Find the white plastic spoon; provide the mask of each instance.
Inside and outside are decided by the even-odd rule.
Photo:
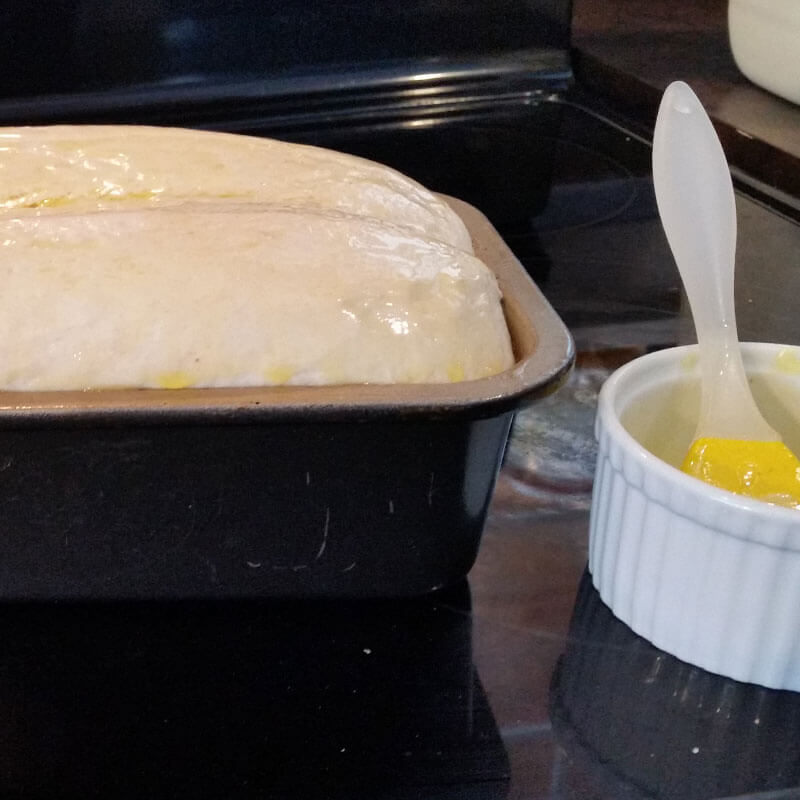
[[[675,81],[666,89],[658,112],[653,143],[653,176],[659,213],[689,300],[700,349],[701,389],[701,409],[694,442],[710,441],[714,444],[704,457],[711,460],[692,474],[728,488],[775,502],[784,502],[772,489],[762,493],[737,486],[740,478],[745,482],[776,470],[775,453],[797,459],[780,443],[780,435],[765,421],[752,396],[742,362],[736,328],[734,298],[734,272],[736,237],[736,212],[733,187],[725,155],[713,127],[699,100],[687,84]],[[739,478],[726,477],[721,484],[710,477],[719,466],[741,471]],[[794,495],[793,479],[797,484],[797,501],[800,501],[800,478],[787,472],[790,495]],[[779,470],[794,469],[793,465],[784,468],[782,461]],[[790,496],[788,505],[797,504]]]

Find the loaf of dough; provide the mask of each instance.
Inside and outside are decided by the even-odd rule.
[[[123,387],[179,388],[247,385],[446,382],[481,378],[510,368],[514,360],[495,278],[463,240],[461,220],[441,200],[413,182],[378,165],[327,151],[241,137],[167,130],[162,141],[153,129],[58,127],[0,132],[0,140],[16,143],[1,156],[6,208],[0,218],[0,388],[23,391]],[[203,143],[183,154],[178,144]],[[22,162],[34,177],[26,181]]]
[[[17,213],[24,210],[84,211],[103,209],[155,207],[191,200],[254,202],[297,208],[330,209],[399,223],[422,235],[471,252],[471,240],[462,221],[448,205],[418,183],[389,168],[361,158],[321,148],[256,137],[185,129],[138,126],[64,126],[0,128],[0,208]]]

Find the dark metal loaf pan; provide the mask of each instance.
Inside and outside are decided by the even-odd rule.
[[[573,346],[568,331],[483,215],[465,203],[451,201],[471,231],[476,251],[498,277],[517,361],[513,369],[491,378],[446,385],[366,385],[237,389],[0,393],[0,598],[173,598],[253,596],[403,596],[427,592],[462,578],[472,566],[515,407],[558,387],[573,363]]]

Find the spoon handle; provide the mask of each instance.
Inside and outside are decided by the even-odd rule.
[[[722,147],[711,123],[700,102],[687,84],[675,81],[664,93],[657,117],[653,146],[653,176],[659,213],[688,297],[696,329],[700,352],[702,384],[701,409],[696,438],[708,436],[732,439],[774,440],[780,438],[763,419],[752,397],[742,363],[736,328],[734,297],[734,273],[736,238],[736,209],[731,177]]]

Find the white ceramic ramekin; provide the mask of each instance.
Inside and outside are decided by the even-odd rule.
[[[770,687],[800,691],[800,511],[772,506],[712,487],[682,473],[677,466],[691,443],[699,404],[699,375],[696,346],[667,349],[636,359],[615,372],[600,391],[596,428],[599,447],[591,513],[589,567],[595,587],[616,616],[653,644],[685,661],[729,677]],[[746,368],[762,411],[795,453],[800,453],[800,348],[771,344],[745,344],[742,349]]]

